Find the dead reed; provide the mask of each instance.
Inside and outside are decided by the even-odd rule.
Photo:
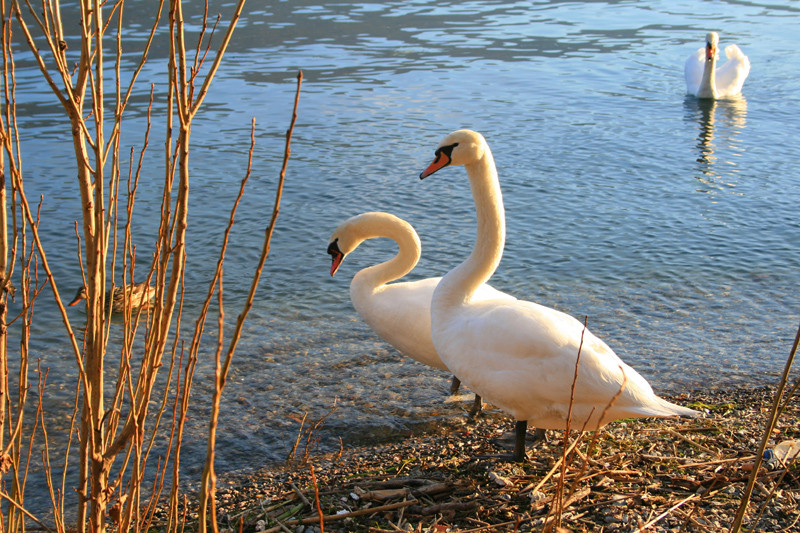
[[[587,444],[581,431],[572,439],[567,428],[562,438],[539,444],[524,465],[498,460],[499,436],[510,429],[510,422],[498,412],[487,409],[479,419],[465,418],[438,432],[421,435],[396,435],[396,442],[371,446],[353,445],[335,454],[303,458],[310,463],[310,474],[295,461],[228,482],[230,488],[220,494],[220,512],[228,524],[256,531],[276,532],[319,522],[320,530],[375,533],[393,531],[438,532],[540,531],[544,532],[718,532],[739,530],[746,521],[750,531],[794,531],[800,519],[800,478],[795,459],[764,468],[760,459],[766,446],[800,438],[800,406],[792,400],[800,381],[785,392],[800,334],[799,330],[779,386],[725,391],[700,391],[671,399],[705,413],[701,419],[635,419],[616,422],[592,433]],[[605,407],[610,409],[625,386],[624,381],[619,392]],[[575,378],[581,360],[577,357]]]
[[[563,531],[582,532],[724,532],[732,525],[753,466],[761,435],[760,426],[773,400],[775,387],[688,393],[670,400],[704,411],[706,417],[695,420],[636,419],[612,423],[587,439],[572,439],[566,451],[560,437],[535,446],[525,464],[513,464],[496,459],[504,444],[498,437],[513,429],[513,423],[492,408],[475,420],[460,419],[436,432],[419,435],[397,434],[394,442],[365,446],[352,443],[341,453],[311,457],[326,532],[416,531],[421,532]],[[222,528],[238,527],[241,520],[246,531],[294,531],[299,524],[319,524],[320,515],[315,502],[315,485],[306,466],[294,463],[274,466],[256,473],[230,478],[218,494]],[[751,511],[745,515],[748,531],[793,531],[800,517],[800,478],[795,464],[771,470],[758,469]],[[800,406],[790,402],[772,434],[772,443],[800,437],[796,422]],[[560,513],[561,529],[554,527],[556,513]],[[573,454],[562,471],[562,461]]]
[[[56,0],[46,0],[36,5],[15,0],[2,0],[3,91],[0,121],[0,201],[0,440],[0,468],[5,489],[0,495],[7,504],[0,511],[3,532],[26,530],[26,519],[60,532],[149,530],[162,498],[169,502],[165,529],[182,530],[186,509],[181,487],[180,453],[196,364],[210,302],[215,296],[219,308],[215,383],[209,432],[202,512],[212,511],[207,523],[217,532],[214,510],[215,492],[214,451],[219,402],[244,321],[251,307],[278,215],[302,77],[298,76],[297,93],[278,182],[272,219],[266,229],[262,255],[255,268],[251,288],[227,346],[223,342],[223,263],[238,201],[233,206],[205,306],[185,339],[182,326],[190,181],[189,159],[193,119],[198,115],[231,40],[246,0],[230,5],[226,24],[221,14],[211,23],[207,3],[201,20],[184,18],[184,0],[163,0],[136,10],[151,9],[153,23],[144,41],[126,39],[126,3],[83,0],[67,7]],[[78,327],[67,312],[39,232],[40,213],[25,193],[16,110],[15,46],[26,47],[69,122],[76,177],[75,192],[82,206],[75,214],[76,256],[86,294],[85,312]],[[66,450],[50,447],[49,416],[40,402],[32,412],[28,396],[29,374],[37,368],[27,352],[36,299],[51,295],[60,313],[66,342],[71,346],[79,376]],[[165,128],[164,165],[159,229],[143,259],[138,261],[133,236],[136,226],[133,210],[142,172],[154,179],[144,165],[152,128]],[[121,138],[123,119],[154,42],[162,37],[169,41],[169,64],[162,80],[150,80],[150,103],[139,149],[130,148],[126,176]],[[53,512],[45,521],[25,509],[25,492],[30,468],[40,458]],[[123,340],[111,343],[113,289],[130,287],[138,277],[156,290],[150,305],[135,302],[132,290],[121,290]],[[6,301],[15,293],[22,312],[9,322]],[[250,154],[239,192],[240,199],[250,173],[255,135],[252,124]],[[20,347],[13,377],[9,375],[9,342]],[[79,26],[64,25],[66,9],[79,10]],[[154,118],[152,102],[158,97],[166,102],[166,114]],[[44,393],[46,381],[39,369],[39,399]],[[157,442],[166,444],[162,456],[153,454]],[[66,478],[70,471],[78,471],[77,486]],[[126,63],[136,56],[132,68],[124,70],[123,55]],[[8,325],[15,322],[14,337],[10,339]],[[76,513],[67,524],[68,510]]]

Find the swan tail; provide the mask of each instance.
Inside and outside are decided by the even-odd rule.
[[[664,417],[670,417],[679,416],[691,418],[695,418],[701,416],[701,413],[695,410],[672,403],[659,397],[656,397],[654,402],[642,407],[641,412],[647,416]]]

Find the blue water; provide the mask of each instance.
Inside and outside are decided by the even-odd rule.
[[[420,0],[370,3],[252,2],[247,8],[193,130],[191,203],[185,325],[193,323],[207,287],[228,213],[245,170],[252,116],[257,120],[254,173],[239,211],[225,270],[226,316],[238,314],[270,216],[298,69],[305,77],[279,220],[267,266],[226,389],[217,464],[220,471],[244,469],[283,459],[295,440],[303,412],[316,419],[337,406],[321,431],[317,450],[338,447],[340,437],[380,436],[463,414],[457,403],[443,403],[450,376],[398,356],[359,319],[348,299],[349,279],[357,270],[391,256],[395,248],[388,242],[370,241],[349,257],[335,278],[329,277],[328,236],[341,220],[364,211],[384,209],[410,221],[421,235],[424,255],[412,278],[442,275],[468,255],[474,236],[474,208],[463,169],[451,169],[421,183],[418,177],[443,135],[465,126],[483,133],[494,153],[505,197],[508,235],[503,262],[490,283],[499,289],[588,319],[589,327],[663,393],[774,382],[783,367],[800,317],[796,295],[800,274],[797,212],[800,153],[795,131],[800,120],[800,51],[796,45],[800,8],[792,4],[745,2],[451,2]],[[47,87],[21,47],[17,56],[24,168],[29,198],[44,195],[41,229],[62,292],[80,285],[73,225],[80,213],[68,125]],[[143,274],[155,229],[162,166],[165,47],[162,41],[154,50],[126,123],[123,146],[140,146],[150,82],[156,84],[155,124],[135,212],[134,235]],[[704,103],[685,95],[683,63],[712,29],[720,32],[721,45],[736,42],[754,65],[740,101]],[[49,292],[38,302],[34,349],[51,370],[49,398],[55,410],[72,401],[75,369]],[[209,336],[197,379],[185,464],[193,473],[203,457],[213,341]],[[129,33],[140,39],[150,24],[148,13],[128,13]],[[83,310],[72,307],[70,317],[80,324]]]

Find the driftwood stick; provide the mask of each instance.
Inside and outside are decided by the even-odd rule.
[[[404,497],[410,495],[410,489],[406,487],[386,489],[369,490],[361,489],[360,487],[356,487],[354,492],[361,500],[368,501],[383,501],[391,499]]]
[[[397,488],[421,486],[436,484],[437,482],[429,479],[409,477],[399,477],[371,483],[370,486],[377,488]]]
[[[465,502],[450,502],[423,507],[420,506],[412,508],[412,511],[417,511],[419,514],[428,516],[448,511],[470,511],[478,508],[480,504],[476,501],[469,501]]]
[[[587,487],[575,492],[563,501],[563,508],[565,509],[574,503],[590,495],[591,493],[591,489]],[[556,499],[555,496],[551,496],[531,504],[531,510],[535,510],[553,502]]]
[[[708,466],[720,464],[740,462],[741,461],[749,461],[755,459],[756,455],[750,455],[744,456],[717,460],[697,463],[691,463],[675,466],[678,468],[692,468],[704,466]]]
[[[312,504],[311,503],[307,498],[293,482],[289,484],[291,487],[298,496],[304,503],[306,505],[310,508],[312,508]]]
[[[278,531],[282,531],[285,533],[293,533],[290,529],[285,526],[280,520],[276,519],[274,519],[278,524]]]
[[[397,509],[417,504],[419,500],[413,499],[405,501],[374,507],[333,515],[324,515],[322,518],[323,522],[327,522],[346,519],[346,518],[359,516]],[[300,524],[306,524],[319,523],[320,517],[316,515],[300,520],[291,520],[284,523],[283,526],[292,526]],[[264,533],[277,533],[281,530],[279,525],[264,531]]]
[[[692,440],[676,431],[669,428],[665,428],[666,432],[671,435],[684,441],[693,446],[710,454],[715,455],[716,453],[715,451]]]

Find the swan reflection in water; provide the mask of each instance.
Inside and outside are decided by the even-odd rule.
[[[746,125],[747,101],[743,95],[722,100],[699,99],[688,96],[685,101],[686,121],[698,122],[699,129],[696,146],[698,150],[697,167],[698,173],[695,177],[701,184],[697,190],[701,192],[710,193],[714,190],[737,186],[732,178],[738,173],[736,158],[745,151],[738,137]]]

